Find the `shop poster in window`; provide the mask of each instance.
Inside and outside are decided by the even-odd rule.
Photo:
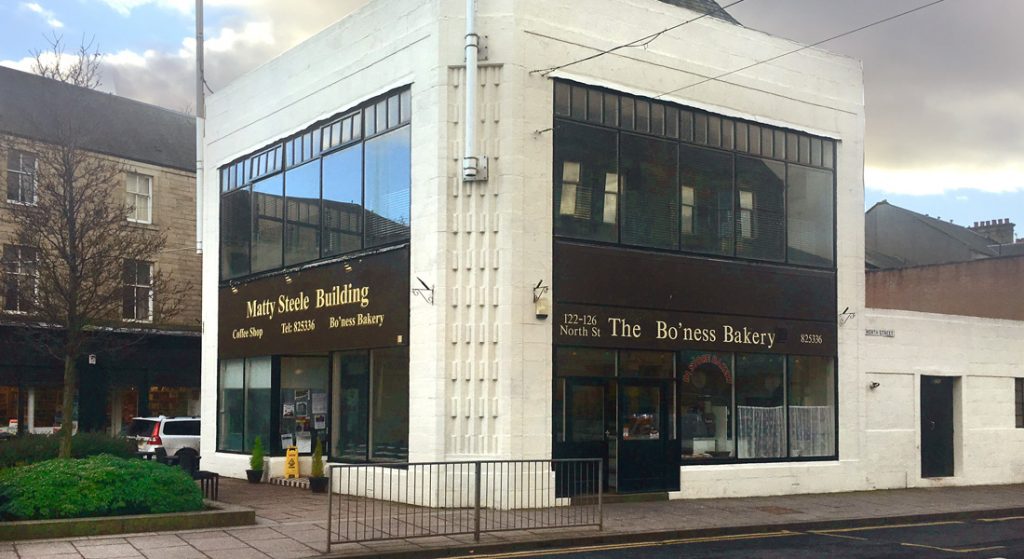
[[[295,408],[294,404],[286,403],[282,405],[282,416],[285,418],[293,418],[295,415]]]
[[[309,402],[305,401],[296,401],[294,410],[296,418],[305,418],[309,416]]]
[[[309,431],[301,431],[297,433],[297,449],[299,453],[307,453],[311,452],[312,446],[312,433]]]
[[[294,393],[294,399],[296,402],[308,400],[310,392],[309,389],[296,389]]]
[[[286,449],[291,446],[295,445],[294,435],[290,433],[286,433],[281,435],[281,448]]]
[[[326,414],[327,410],[327,394],[324,392],[312,392],[312,414]]]
[[[314,415],[314,429],[319,430],[326,429],[326,416],[322,414]]]

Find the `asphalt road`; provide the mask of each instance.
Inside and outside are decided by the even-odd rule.
[[[904,558],[936,558],[959,557],[985,559],[1005,559],[1024,558],[1024,517],[1011,517],[888,526],[845,528],[815,531],[781,531],[743,535],[685,539],[654,543],[613,545],[588,548],[561,549],[542,552],[524,552],[477,556],[476,559],[535,559],[556,557],[562,559],[700,559],[720,558],[773,559],[849,558],[854,559]]]

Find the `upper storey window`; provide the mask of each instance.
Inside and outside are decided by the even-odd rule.
[[[556,236],[656,249],[828,268],[834,267],[835,143],[829,139],[734,119],[680,106],[556,80],[554,95],[554,230]]]
[[[36,169],[37,165],[35,155],[27,152],[12,149],[8,152],[7,171],[7,201],[23,204],[34,204],[36,200]]]
[[[273,144],[220,168],[221,276],[224,280],[409,240],[410,231],[411,161],[411,98],[409,88],[384,95],[344,113],[318,123],[289,138]]]

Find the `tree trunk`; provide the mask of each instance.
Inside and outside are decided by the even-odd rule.
[[[76,356],[71,351],[67,351],[64,360],[64,383],[62,409],[62,422],[60,436],[59,458],[71,458],[74,402],[77,382],[77,371],[75,362]]]

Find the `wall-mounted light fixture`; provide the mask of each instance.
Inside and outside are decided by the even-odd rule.
[[[549,316],[550,312],[550,303],[546,294],[549,290],[549,287],[543,285],[543,278],[533,288],[533,301],[535,305],[535,317],[542,320]]]
[[[849,312],[849,307],[847,307],[838,315],[838,322],[839,326],[845,325],[848,321],[856,316],[856,312]]]
[[[420,277],[415,278],[420,282],[423,288],[412,288],[412,294],[422,297],[428,304],[433,305],[434,303],[434,289],[432,286],[428,286]]]
[[[880,383],[878,382],[871,382],[868,386],[868,387],[870,390],[874,390],[880,386]]]

